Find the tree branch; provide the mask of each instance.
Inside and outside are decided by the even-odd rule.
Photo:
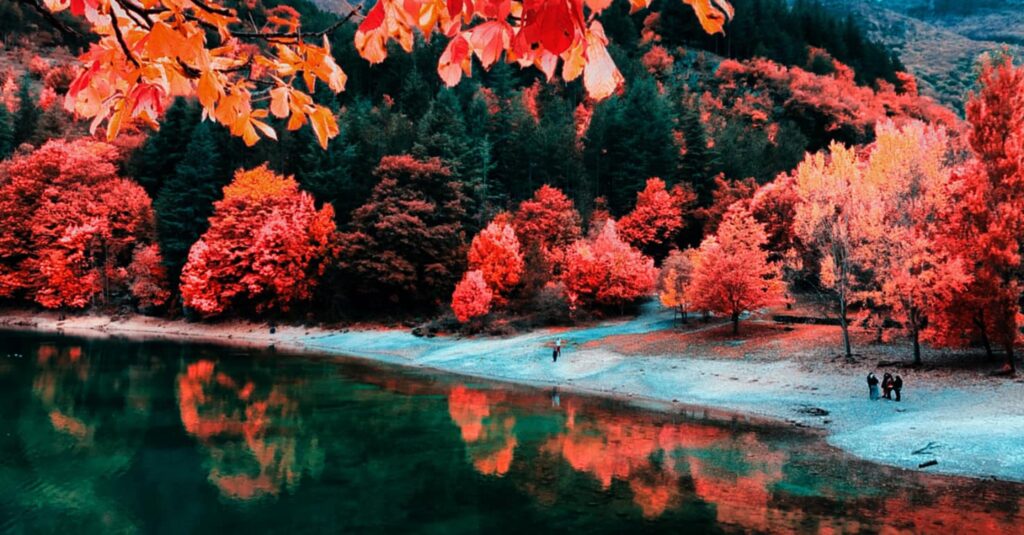
[[[263,39],[267,40],[280,39],[298,40],[303,38],[320,37],[331,33],[349,21],[361,12],[362,4],[358,4],[342,18],[333,23],[323,30],[311,32],[232,32],[233,37],[256,39]]]
[[[52,12],[39,2],[39,0],[17,0],[18,2],[27,6],[41,16],[52,26],[56,29],[68,40],[80,39],[84,36],[79,32],[71,27],[61,20]]]

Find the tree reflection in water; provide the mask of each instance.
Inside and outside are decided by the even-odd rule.
[[[290,397],[289,391],[299,387],[273,383],[269,380],[258,382],[251,378],[239,379],[219,370],[211,360],[201,360],[187,365],[186,370],[178,376],[178,398],[181,420],[186,432],[196,438],[208,455],[209,479],[225,497],[240,500],[249,500],[265,496],[275,496],[285,489],[292,491],[297,487],[304,473],[318,478],[323,466],[323,455],[316,436],[306,430],[296,401]]]
[[[620,532],[640,529],[651,532],[894,533],[1021,533],[1024,505],[1020,485],[898,470],[850,459],[815,437],[782,427],[702,410],[666,414],[560,391],[557,405],[549,392],[326,359],[308,359],[214,347],[117,341],[90,342],[58,337],[0,337],[0,353],[22,353],[29,358],[4,360],[0,370],[0,416],[14,432],[0,434],[0,532],[268,531],[281,532],[520,532],[539,525],[546,531]]]

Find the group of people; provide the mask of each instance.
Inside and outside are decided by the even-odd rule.
[[[901,401],[901,392],[903,385],[903,379],[897,374],[895,376],[889,373],[885,373],[881,381],[881,395],[879,390],[880,382],[874,372],[870,372],[867,377],[867,383],[869,387],[869,396],[871,400],[878,400],[881,396],[886,399],[893,400],[893,394],[895,394],[895,401]]]

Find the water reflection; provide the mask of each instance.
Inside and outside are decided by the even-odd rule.
[[[549,531],[705,531],[796,533],[1021,533],[1024,486],[900,471],[849,459],[812,436],[714,413],[659,414],[561,391],[524,389],[359,365],[205,347],[0,335],[0,353],[23,353],[29,358],[6,361],[0,371],[0,417],[14,433],[0,434],[0,532],[109,531],[186,532],[234,530],[360,532],[518,532],[544,525]]]
[[[814,451],[834,458],[814,459],[797,456],[763,440],[757,428],[745,430],[719,421],[666,421],[661,417],[577,397],[551,404],[557,393],[547,395],[549,412],[562,413],[556,429],[549,427],[533,453],[524,453],[530,465],[512,473],[512,477],[543,479],[558,470],[543,464],[566,463],[576,472],[590,476],[603,491],[611,491],[617,483],[625,484],[642,517],[653,520],[669,511],[698,502],[712,507],[717,525],[749,532],[778,532],[852,533],[881,531],[889,533],[1024,533],[1021,523],[1024,499],[996,492],[981,501],[964,501],[964,497],[988,486],[984,482],[931,476],[840,459],[836,452]],[[467,387],[461,383],[445,387],[451,419],[458,426],[468,457],[479,474],[501,477],[509,474],[519,444],[514,413],[544,408],[544,394]],[[555,504],[558,493],[535,480],[519,485],[543,504]],[[424,388],[411,388],[391,380],[383,384],[397,391],[427,393]],[[1003,503],[993,506],[992,497],[1003,497]],[[819,444],[813,450],[829,450]]]
[[[285,489],[294,491],[304,474],[317,478],[322,470],[324,457],[315,434],[307,431],[293,395],[302,385],[275,383],[273,377],[234,377],[219,369],[211,360],[201,360],[187,365],[177,379],[179,411],[186,432],[197,439],[208,457],[209,480],[218,488],[223,496],[238,500],[250,500],[268,495],[275,496]]]

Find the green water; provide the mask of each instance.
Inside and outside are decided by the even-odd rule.
[[[877,532],[892,528],[935,533],[1021,533],[1024,486],[905,472],[853,460],[824,445],[820,438],[770,425],[703,413],[663,414],[565,392],[520,388],[372,366],[334,358],[310,358],[212,346],[130,341],[93,341],[54,336],[0,333],[0,532],[21,533],[367,532],[400,533],[848,532]]]

